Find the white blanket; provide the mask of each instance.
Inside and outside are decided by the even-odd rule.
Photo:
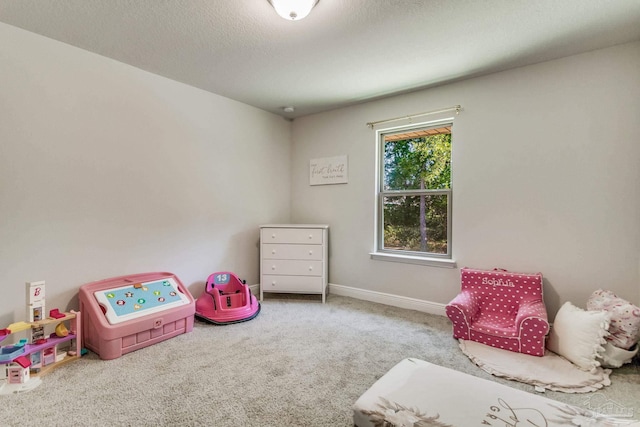
[[[496,376],[518,381],[555,391],[570,393],[583,393],[595,391],[611,384],[610,377],[611,369],[596,368],[593,373],[584,371],[562,357],[547,350],[544,356],[540,357],[517,353],[496,348],[472,341],[459,340],[462,351],[477,365],[487,372]]]

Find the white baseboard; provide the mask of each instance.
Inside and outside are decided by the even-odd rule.
[[[414,310],[431,314],[445,316],[445,304],[438,303],[407,297],[356,288],[329,283],[329,293],[337,295],[350,297],[397,307]],[[252,293],[259,298],[259,284],[248,285]]]
[[[329,284],[329,294],[345,296],[368,301],[384,304],[397,307],[419,311],[432,314],[445,316],[445,304],[438,303],[407,297],[356,288],[334,284]]]

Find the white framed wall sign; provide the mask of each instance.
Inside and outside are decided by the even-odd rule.
[[[348,157],[345,155],[332,157],[315,159],[310,159],[309,173],[310,185],[344,184],[348,182]]]

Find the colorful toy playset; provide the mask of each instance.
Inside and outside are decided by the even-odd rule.
[[[77,359],[81,356],[81,346],[80,313],[72,311],[68,313],[61,312],[57,309],[52,309],[48,318],[44,318],[45,308],[45,282],[28,282],[26,285],[27,315],[29,322],[22,321],[13,323],[6,328],[0,330],[0,343],[11,335],[26,331],[30,337],[21,339],[16,343],[0,347],[0,394],[6,394],[23,392],[31,390],[38,386],[41,382],[37,375],[42,375],[61,364]],[[53,332],[47,335],[45,330],[55,325]],[[65,326],[65,322],[69,323],[69,327]]]

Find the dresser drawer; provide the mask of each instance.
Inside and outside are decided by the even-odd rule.
[[[261,282],[261,290],[264,292],[287,292],[310,293],[323,293],[323,279],[319,277],[289,276],[271,275],[263,275]]]
[[[323,260],[323,245],[310,245],[272,244],[262,244],[261,248],[261,252],[263,259],[280,259],[303,260]]]
[[[261,243],[281,243],[304,244],[323,244],[323,229],[287,228],[263,228],[261,231]]]
[[[270,259],[268,260],[263,260],[262,265],[262,274],[292,275],[309,276],[322,276],[323,272],[323,261],[303,260],[284,260]]]

